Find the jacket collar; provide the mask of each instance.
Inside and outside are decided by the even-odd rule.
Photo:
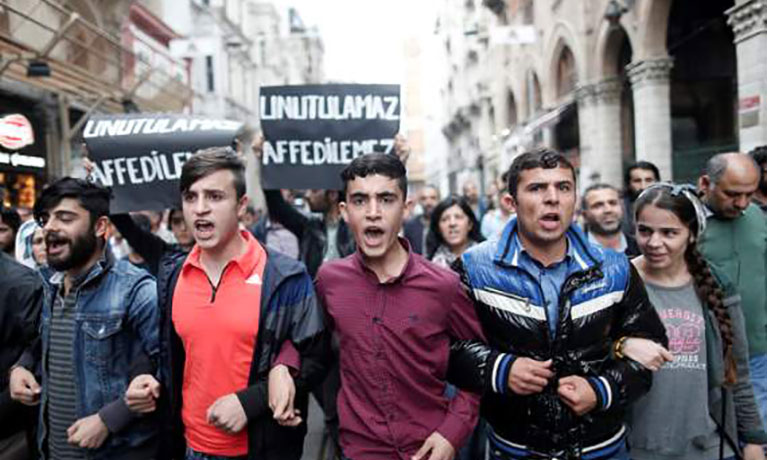
[[[568,253],[574,260],[581,270],[587,270],[600,264],[603,260],[603,256],[599,250],[588,242],[586,236],[577,224],[571,224],[566,233],[566,237],[569,243],[568,248]],[[514,267],[519,267],[519,256],[524,249],[519,241],[517,229],[517,218],[513,217],[505,226],[502,235],[497,244],[494,260],[496,264]]]

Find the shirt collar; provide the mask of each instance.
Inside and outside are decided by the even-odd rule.
[[[561,260],[551,265],[552,266],[557,265],[563,262],[569,263],[570,261],[574,260],[576,256],[573,247],[573,245],[570,239],[570,236],[566,234],[567,249],[566,250],[565,257]],[[526,258],[535,262],[541,265],[544,265],[535,259],[530,254],[526,249],[519,238],[518,232],[515,232],[514,235],[515,241],[515,245],[520,248],[519,254],[523,254]]]
[[[381,282],[378,277],[366,264],[360,249],[358,247],[353,256],[357,263],[359,268],[372,280],[377,284],[394,284],[405,278],[405,276],[409,274],[413,268],[414,264],[414,256],[408,240],[402,237],[398,237],[398,241],[406,250],[408,254],[408,258],[404,268],[400,274],[385,281]]]
[[[246,240],[246,251],[232,259],[230,262],[239,268],[244,275],[250,275],[266,253],[248,230],[240,230],[240,235]],[[200,261],[201,249],[196,243],[183,265],[183,268],[193,267],[205,271]]]

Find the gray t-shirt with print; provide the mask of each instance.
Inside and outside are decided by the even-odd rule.
[[[692,283],[677,288],[667,288],[644,282],[649,298],[664,323],[669,341],[669,349],[675,359],[653,375],[653,384],[649,393],[635,402],[631,410],[629,442],[632,460],[711,460],[719,458],[719,436],[708,409],[707,360],[705,337],[705,313]],[[732,451],[726,446],[725,457],[732,456]]]

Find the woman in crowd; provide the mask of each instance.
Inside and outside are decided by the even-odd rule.
[[[739,298],[732,284],[711,268],[697,249],[697,242],[705,226],[705,214],[691,187],[657,183],[641,194],[635,204],[637,241],[642,255],[632,261],[645,283],[649,298],[666,326],[673,361],[659,369],[663,359],[648,366],[655,371],[651,391],[633,405],[630,420],[630,453],[633,460],[662,459],[720,459],[738,456],[747,460],[765,459],[760,444],[767,442],[767,435],[763,430],[749,379],[748,358],[744,325]],[[644,356],[636,356],[636,345],[642,339],[631,339],[616,343],[616,355],[625,354],[645,364]]]
[[[438,204],[435,208],[431,217],[429,233],[426,244],[427,248],[426,254],[428,259],[437,264],[448,267],[464,252],[472,246],[484,240],[480,232],[479,224],[469,204],[463,197],[449,197]]]

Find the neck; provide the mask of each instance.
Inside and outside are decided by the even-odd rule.
[[[225,266],[233,259],[242,254],[247,250],[247,243],[245,239],[238,230],[236,234],[223,246],[220,248],[202,249],[200,257],[200,262],[211,279],[218,279]]]
[[[63,282],[64,282],[65,292],[69,292],[73,284],[74,279],[80,277],[86,273],[100,260],[104,253],[104,248],[103,245],[92,254],[86,263],[78,267],[72,268],[66,271]]]
[[[462,244],[450,247],[451,252],[455,255],[459,256],[463,254],[468,247],[470,242],[469,240],[468,240],[463,243]]]
[[[602,234],[595,232],[591,232],[595,239],[603,246],[607,248],[614,249],[618,249],[621,245],[622,240],[620,231],[610,234]]]
[[[643,256],[636,259],[636,265],[644,275],[645,280],[661,286],[672,287],[682,286],[691,280],[691,275],[685,261],[681,259],[675,263],[668,267],[662,268],[656,268],[649,266]]]
[[[362,257],[366,266],[375,273],[380,282],[385,282],[390,279],[399,276],[406,266],[408,259],[408,252],[399,241],[396,241],[386,252],[382,257],[376,258],[368,258],[363,253]]]
[[[519,232],[519,237],[522,244],[531,257],[545,266],[548,266],[563,260],[567,251],[567,237],[564,235],[558,240],[551,242],[534,242],[529,239],[521,232]]]

